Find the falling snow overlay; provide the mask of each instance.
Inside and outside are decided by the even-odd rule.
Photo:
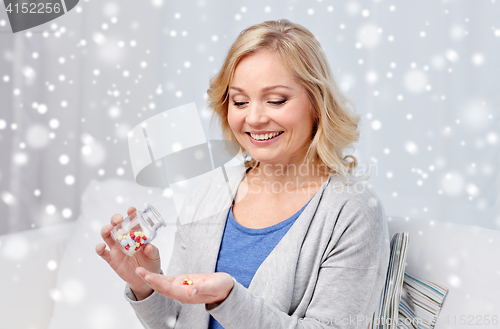
[[[0,12],[0,208],[3,215],[0,227],[0,248],[15,271],[8,273],[6,284],[24,283],[21,271],[37,252],[55,250],[40,269],[44,278],[61,271],[61,247],[51,247],[35,234],[31,240],[16,235],[76,222],[82,215],[82,193],[91,185],[112,180],[134,182],[128,146],[128,135],[131,129],[147,119],[173,108],[195,101],[206,139],[221,139],[216,123],[210,126],[211,113],[207,108],[207,91],[209,80],[220,67],[230,46],[242,29],[264,20],[286,18],[305,26],[317,37],[327,57],[339,89],[354,102],[356,113],[360,114],[360,139],[349,152],[359,160],[358,175],[370,170],[368,185],[376,191],[388,215],[428,222],[436,221],[479,226],[485,229],[500,230],[500,76],[500,0],[469,1],[459,0],[390,1],[386,0],[249,1],[81,0],[73,10],[55,20],[13,35],[5,10]],[[43,294],[50,301],[77,305],[94,292],[76,275]],[[102,220],[107,221],[113,211],[124,213],[134,202],[126,192],[113,190],[109,213],[97,214],[79,240],[92,239]],[[84,325],[89,328],[112,328],[113,320],[106,312],[110,305],[89,305],[91,315]],[[458,266],[468,253],[465,248],[445,262],[451,267]],[[457,273],[447,277],[447,286],[458,288],[465,282]],[[166,201],[176,197],[173,190],[166,188],[160,193]],[[81,267],[93,259],[75,256]],[[42,328],[26,319],[26,328]],[[5,238],[12,235],[12,245],[6,245]],[[119,281],[115,290],[122,293]]]

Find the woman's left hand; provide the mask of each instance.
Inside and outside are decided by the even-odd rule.
[[[230,293],[234,285],[234,281],[229,273],[219,272],[209,274],[188,274],[175,277],[167,276],[150,272],[142,267],[138,267],[135,272],[153,289],[160,294],[172,299],[175,299],[184,304],[219,303],[223,301]],[[193,284],[187,285],[183,284],[185,279],[191,280]]]

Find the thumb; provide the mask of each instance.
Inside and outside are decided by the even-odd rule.
[[[160,261],[160,256],[159,251],[157,247],[149,243],[149,244],[146,245],[144,249],[144,253],[146,257],[153,261]]]

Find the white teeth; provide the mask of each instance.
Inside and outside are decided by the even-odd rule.
[[[252,137],[253,138],[257,140],[265,140],[273,138],[280,134],[279,131],[278,133],[264,134],[256,135],[258,134],[250,134]]]

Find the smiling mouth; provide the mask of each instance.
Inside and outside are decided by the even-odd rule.
[[[285,132],[283,131],[282,131],[278,133],[266,134],[251,134],[250,132],[246,132],[251,138],[257,141],[264,141],[273,139]]]

